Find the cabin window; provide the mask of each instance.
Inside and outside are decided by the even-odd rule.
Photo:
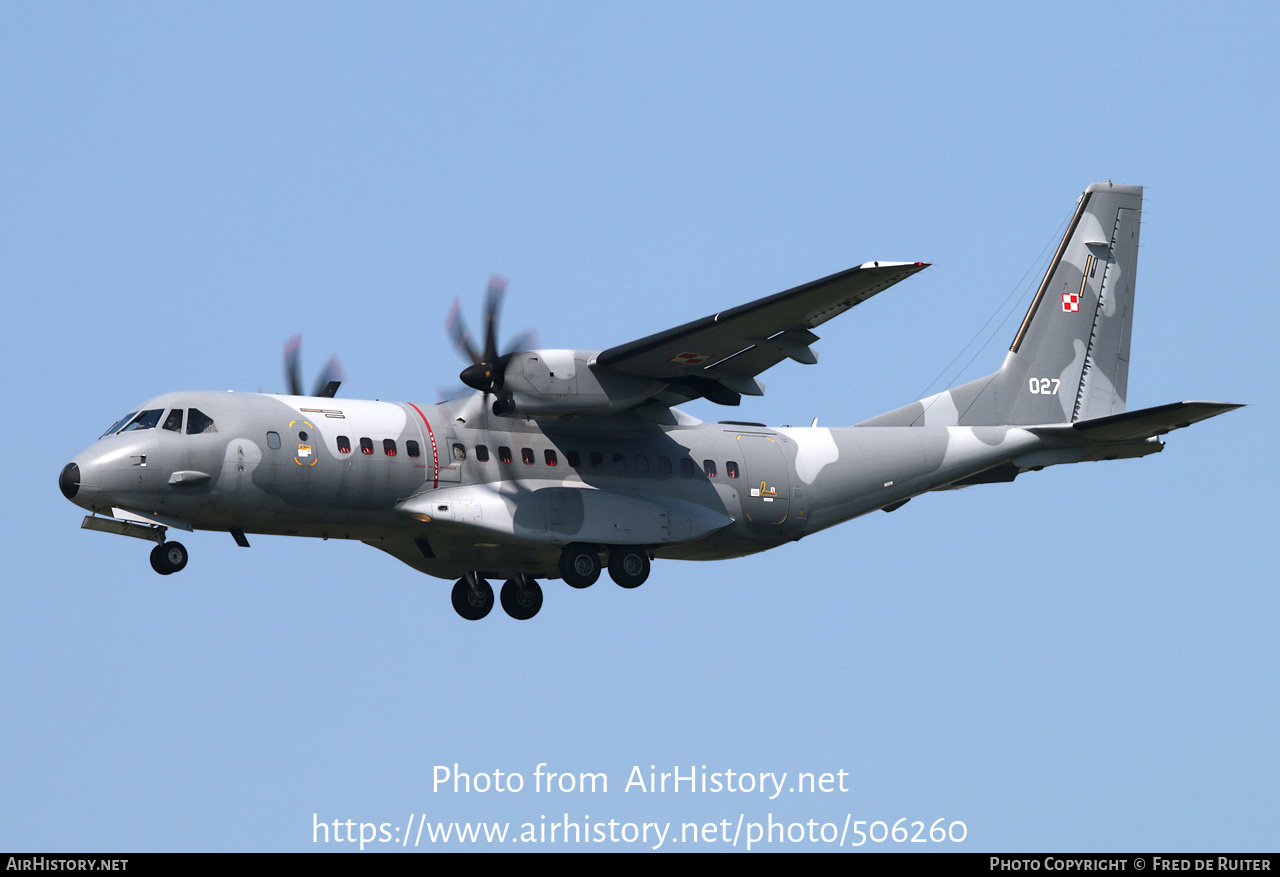
[[[459,461],[465,461],[467,457],[466,451],[464,445],[460,443],[454,443],[452,446],[452,451],[454,460]]]
[[[502,464],[510,464],[512,461],[512,453],[510,448],[506,446],[499,446],[499,459]]]
[[[672,464],[669,458],[664,456],[659,456],[657,459],[657,467],[660,474],[670,474],[672,471]]]
[[[597,452],[590,452],[589,457],[589,461],[592,469],[599,469],[603,468],[603,458],[601,453]]]
[[[270,449],[279,449],[281,446],[281,439],[279,433],[274,431],[268,431],[266,435],[267,440],[267,444]]]
[[[739,477],[739,470],[737,462],[731,461],[726,462],[726,473],[729,479],[735,479]]]
[[[636,471],[640,473],[646,473],[650,471],[650,466],[647,456],[643,455],[637,455],[635,458],[635,463]]]
[[[527,448],[522,448],[521,455],[523,464],[532,465],[535,460],[533,449],[525,447]]]
[[[717,469],[715,461],[707,459],[709,460],[704,460],[703,468],[705,475],[709,478],[714,478],[717,474]]]
[[[406,440],[406,449],[407,455],[411,458],[419,458],[421,454],[420,446],[418,442],[414,440]]]
[[[580,454],[576,451],[571,450],[566,452],[566,461],[569,466],[576,469],[580,466],[581,463]]]
[[[558,460],[556,452],[554,449],[546,449],[544,453],[544,460],[546,465],[550,467],[554,467],[558,465]]]
[[[341,454],[349,454],[351,451],[351,443],[350,438],[344,435],[339,435],[337,438],[337,451]]]
[[[695,475],[696,469],[692,459],[685,457],[680,460],[680,471],[682,476],[691,477]]]
[[[362,454],[367,455],[372,455],[374,452],[373,444],[371,439],[366,437],[362,437],[359,442]]]
[[[625,471],[627,467],[625,455],[616,452],[612,457],[612,463],[615,471]]]
[[[397,455],[397,451],[396,442],[392,439],[384,439],[383,444],[384,454],[389,457],[393,457]]]
[[[480,444],[475,447],[475,456],[478,462],[488,462],[490,458],[489,451],[486,445]]]
[[[186,434],[191,435],[195,434],[212,433],[217,431],[213,420],[198,409],[193,408],[188,410],[186,429]]]
[[[183,417],[183,409],[174,409],[169,412],[164,422],[163,429],[166,430],[181,433]]]

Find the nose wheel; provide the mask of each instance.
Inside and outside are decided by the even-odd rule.
[[[164,542],[156,545],[150,553],[150,562],[154,570],[161,575],[168,575],[180,571],[186,566],[188,559],[188,552],[182,544],[177,542]]]

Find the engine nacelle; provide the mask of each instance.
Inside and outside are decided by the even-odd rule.
[[[603,414],[630,409],[646,403],[665,388],[665,382],[620,374],[591,364],[599,351],[559,350],[533,350],[514,354],[507,365],[501,397],[494,403],[493,412],[500,416],[566,416]]]

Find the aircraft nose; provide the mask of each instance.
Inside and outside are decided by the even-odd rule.
[[[74,499],[79,490],[81,481],[81,475],[79,467],[74,461],[65,466],[59,476],[59,486],[64,495],[69,499]]]
[[[97,500],[100,489],[101,476],[99,462],[99,452],[92,450],[84,450],[61,470],[58,480],[60,490],[67,498],[76,504],[89,509]]]

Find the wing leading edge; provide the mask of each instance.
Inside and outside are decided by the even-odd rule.
[[[626,375],[667,382],[667,405],[703,396],[721,404],[738,404],[742,395],[761,395],[765,388],[754,378],[786,357],[810,365],[818,359],[810,346],[819,338],[810,330],[929,266],[921,262],[870,262],[806,284],[658,333],[602,351],[596,358],[595,365]]]

